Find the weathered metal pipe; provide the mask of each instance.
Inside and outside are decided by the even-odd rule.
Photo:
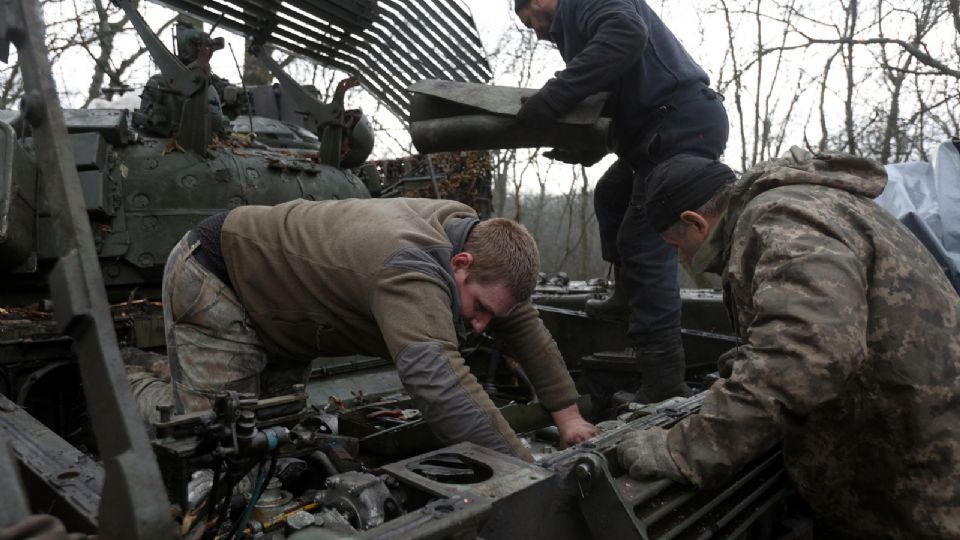
[[[548,147],[591,153],[605,153],[613,150],[616,146],[610,129],[611,119],[601,116],[608,94],[603,93],[590,96],[549,127],[537,129],[526,128],[516,123],[516,115],[525,99],[537,91],[529,89],[447,81],[423,80],[407,88],[413,95],[411,99],[410,130],[413,143],[421,153],[469,150],[485,150]]]
[[[514,118],[487,114],[476,114],[414,122],[410,126],[411,138],[418,151],[424,153],[471,150],[484,150],[545,147],[594,152],[607,152],[612,144],[609,134],[610,120],[603,117],[593,124],[581,125],[558,123],[546,129],[530,129],[519,126]]]

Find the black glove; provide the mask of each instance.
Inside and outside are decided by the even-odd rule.
[[[606,154],[601,152],[593,152],[562,149],[554,149],[544,152],[543,156],[554,160],[573,165],[582,165],[586,167],[590,167],[600,161]]]
[[[557,112],[549,105],[544,97],[539,92],[531,96],[522,100],[522,105],[516,116],[518,123],[522,126],[528,128],[545,128],[555,123],[559,116]]]

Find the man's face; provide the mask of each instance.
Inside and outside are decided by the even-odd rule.
[[[692,211],[686,211],[681,214],[680,225],[672,227],[661,236],[667,244],[678,249],[683,260],[687,265],[691,264],[694,256],[709,235],[715,220]]]
[[[528,5],[518,11],[517,14],[523,24],[528,28],[534,30],[538,39],[543,40],[550,40],[549,28],[556,10],[556,0],[532,0]]]
[[[464,252],[457,255],[451,260],[461,305],[461,315],[466,326],[475,333],[479,334],[484,330],[493,318],[506,316],[517,304],[506,286],[501,283],[482,284],[469,278],[469,267],[472,263],[472,255]]]

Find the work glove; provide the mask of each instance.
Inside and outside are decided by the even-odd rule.
[[[627,436],[617,447],[618,459],[622,467],[628,470],[629,476],[635,479],[646,479],[650,477],[664,477],[682,483],[689,483],[688,479],[682,474],[670,455],[667,444],[667,430],[660,428],[654,428],[647,430],[641,430]]]
[[[526,128],[536,129],[549,127],[557,121],[559,115],[552,107],[542,95],[538,93],[523,99],[521,107],[516,116],[518,124]]]
[[[582,165],[585,167],[589,167],[600,161],[605,155],[604,153],[562,149],[553,149],[543,153],[544,157],[572,165]]]

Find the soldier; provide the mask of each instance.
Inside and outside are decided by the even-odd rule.
[[[662,163],[649,176],[646,208],[652,224],[696,269],[722,275],[725,299],[742,343],[719,359],[721,379],[712,386],[700,412],[671,427],[633,434],[618,447],[620,462],[634,478],[658,475],[704,487],[720,482],[782,441],[785,466],[800,495],[810,505],[824,536],[909,538],[960,537],[960,300],[931,255],[895,218],[870,200],[881,193],[887,181],[884,169],[873,161],[837,153],[812,154],[795,147],[786,158],[758,164],[736,182],[730,169],[716,161],[682,155]]]
[[[653,402],[690,392],[684,383],[684,354],[681,341],[677,256],[650,226],[643,209],[643,181],[656,164],[676,154],[690,154],[715,159],[723,152],[728,136],[728,119],[720,96],[709,88],[709,78],[644,0],[515,0],[515,11],[524,25],[534,30],[538,38],[555,42],[567,66],[523,104],[516,118],[521,125],[532,128],[546,128],[583,99],[602,90],[612,92],[608,107],[618,145],[618,158],[596,185],[594,200],[604,260],[615,264],[615,291],[606,302],[589,301],[587,313],[600,318],[617,319],[629,313],[628,338],[634,349],[643,382],[636,399]],[[568,162],[591,165],[602,157],[555,150],[544,155]]]
[[[386,200],[294,201],[273,207],[245,206],[207,218],[183,238],[170,254],[164,273],[163,302],[175,406],[178,413],[209,409],[218,391],[233,390],[268,397],[289,392],[293,384],[306,383],[313,358],[362,354],[394,359],[403,384],[435,433],[446,443],[468,441],[527,459],[531,457],[467,367],[457,348],[468,330],[478,333],[488,330],[504,340],[505,350],[520,362],[534,385],[540,402],[551,412],[566,445],[594,436],[597,430],[583,419],[576,405],[577,393],[556,346],[528,300],[538,278],[539,254],[533,239],[522,225],[504,218],[479,221],[473,209],[458,202],[403,198]],[[154,381],[141,377],[133,389],[145,399],[160,394]],[[141,403],[141,411],[150,411],[150,403]]]
[[[202,64],[201,70],[208,76],[209,84],[206,90],[209,102],[211,125],[214,133],[223,136],[229,127],[229,120],[223,109],[223,92],[230,85],[228,81],[209,71],[209,59],[213,52],[223,48],[223,38],[214,39],[208,34],[184,21],[178,21],[176,28],[177,58],[184,66],[191,67]],[[185,98],[172,91],[163,75],[157,74],[150,77],[145,86],[138,109],[132,116],[133,124],[148,134],[161,137],[173,135],[181,120],[181,111]],[[239,111],[231,110],[234,116]]]

